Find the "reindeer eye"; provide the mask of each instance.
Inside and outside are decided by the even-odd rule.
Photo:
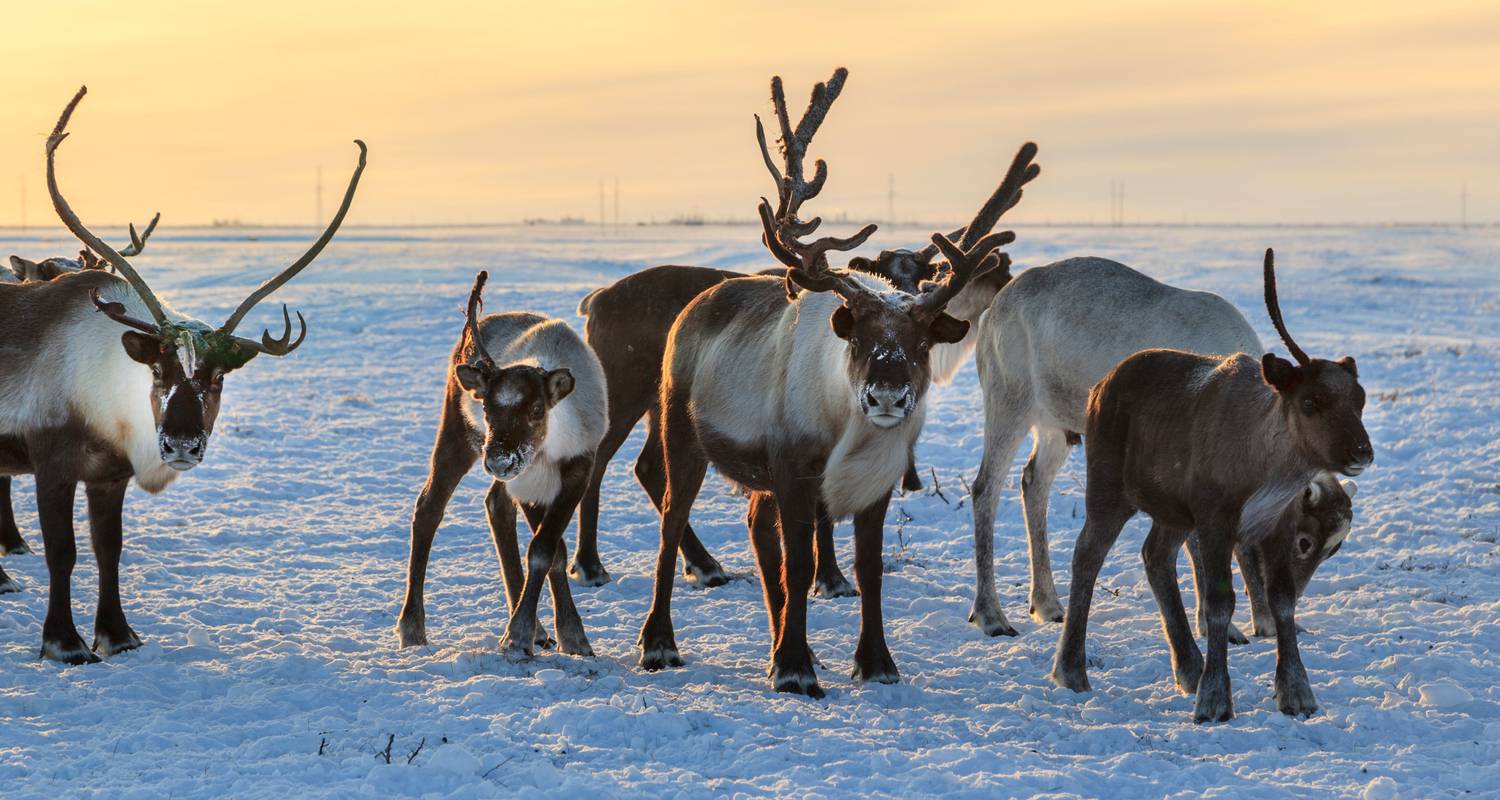
[[[541,403],[533,403],[530,409],[530,416],[534,419],[539,419],[544,415],[545,409]]]
[[[1310,538],[1305,536],[1299,536],[1297,542],[1297,547],[1300,555],[1305,557],[1314,549],[1314,544]]]
[[[1314,413],[1318,410],[1319,405],[1315,398],[1311,397],[1307,397],[1302,400],[1301,405],[1304,412],[1308,414]]]

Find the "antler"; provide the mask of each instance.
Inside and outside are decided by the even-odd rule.
[[[1307,366],[1311,360],[1292,338],[1284,324],[1277,294],[1275,278],[1273,249],[1267,248],[1263,268],[1265,303],[1273,324],[1289,352],[1300,365]]]
[[[939,313],[953,297],[958,294],[974,275],[999,263],[1002,257],[993,253],[996,248],[1014,241],[1015,235],[1011,230],[987,235],[971,246],[964,248],[947,236],[939,233],[933,234],[932,242],[948,261],[948,270],[943,279],[923,292],[916,301],[917,307],[931,314]]]
[[[1019,202],[1023,194],[1022,187],[1039,175],[1040,167],[1032,162],[1037,153],[1037,144],[1028,141],[1018,151],[1001,183],[969,224],[956,230],[947,237],[952,240],[962,237],[961,244],[962,248],[969,248],[994,228],[1000,217]],[[937,254],[939,248],[934,245],[927,245],[917,253],[927,261]]]
[[[75,95],[65,108],[46,144],[48,190],[55,209],[64,225],[90,249],[102,255],[131,286],[152,314],[158,330],[169,323],[161,304],[150,288],[128,262],[124,254],[118,252],[86,228],[61,193],[55,176],[55,151],[68,135],[66,129],[72,113],[88,91],[85,85]],[[132,228],[131,256],[139,252],[137,245],[144,246],[144,238],[137,239]],[[154,219],[147,234],[155,225]]]
[[[135,256],[140,254],[144,248],[145,244],[158,224],[160,217],[160,211],[153,216],[145,229],[144,233],[138,235],[133,222],[129,226],[129,232],[132,244],[119,253],[123,256]]]
[[[815,163],[815,174],[810,182],[805,179],[803,165],[806,149],[840,92],[848,74],[847,69],[841,67],[836,69],[829,82],[814,85],[808,106],[795,129],[791,127],[781,77],[772,77],[771,88],[773,105],[781,131],[780,142],[786,174],[778,170],[770,154],[764,130],[759,115],[755,115],[757,136],[764,163],[776,182],[779,201],[775,216],[785,224],[794,237],[812,233],[820,222],[818,218],[803,223],[795,218],[802,203],[820,193],[827,176],[827,164],[820,158]]]
[[[804,244],[797,240],[784,219],[774,217],[768,199],[762,198],[759,208],[764,230],[763,241],[772,254],[789,269],[787,274],[789,298],[796,298],[790,282],[812,291],[833,291],[848,299],[868,291],[854,279],[849,271],[830,268],[827,261],[827,252],[852,250],[862,245],[877,229],[876,224],[868,224],[855,234],[847,238],[823,237],[810,244]]]
[[[102,300],[97,288],[92,288],[89,293],[98,312],[104,313],[115,321],[125,325],[158,337],[161,335],[161,329],[156,325],[128,316],[126,307],[121,303]]]
[[[359,159],[339,209],[325,230],[304,255],[273,278],[265,282],[241,302],[219,330],[226,335],[230,335],[248,312],[258,303],[293,278],[316,258],[336,234],[350,208],[367,159],[367,148],[363,140],[353,140],[359,149]],[[286,327],[281,338],[273,340],[268,330],[264,331],[260,343],[240,337],[233,337],[239,344],[270,355],[285,355],[298,347],[306,336],[305,319],[297,312],[300,332],[296,341],[288,344],[291,333],[290,315],[284,303],[283,312]]]
[[[482,310],[483,303],[481,295],[488,278],[488,272],[482,269],[476,276],[474,285],[466,307],[466,331],[470,339],[474,343],[476,355],[475,365],[482,367],[493,366],[494,362],[483,342],[478,326],[478,312]]]

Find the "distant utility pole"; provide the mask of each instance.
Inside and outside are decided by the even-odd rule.
[[[895,210],[895,202],[894,173],[888,175],[888,189],[887,198],[888,204],[887,215],[887,219],[890,224],[895,224],[896,217]]]
[[[616,175],[614,179],[613,209],[614,213],[614,233],[618,236],[620,232],[620,184],[619,179]]]
[[[599,180],[599,209],[600,231],[602,236],[607,233],[607,223],[605,197],[605,182],[602,176]]]
[[[1110,181],[1110,224],[1114,227],[1122,227],[1124,220],[1124,198],[1125,194],[1123,181]]]
[[[1460,228],[1467,228],[1467,183],[1461,185],[1460,202]]]
[[[316,167],[315,212],[315,219],[313,224],[316,226],[322,224],[323,216],[323,186],[322,181],[321,164]]]

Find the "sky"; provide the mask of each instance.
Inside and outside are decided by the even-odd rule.
[[[1465,186],[1470,221],[1500,221],[1500,3],[1482,2],[1033,3],[855,2],[820,3],[320,2],[209,3],[139,0],[129,3],[56,0],[6,5],[6,68],[0,72],[0,225],[32,224],[56,225],[45,195],[43,143],[64,104],[82,83],[90,87],[58,158],[61,185],[85,221],[114,224],[163,212],[163,226],[233,219],[266,224],[318,223],[317,174],[322,169],[324,216],[331,214],[355,160],[354,137],[370,145],[370,160],[351,224],[482,223],[568,215],[598,219],[603,180],[611,218],[616,179],[625,223],[685,216],[750,218],[758,196],[774,191],[755,144],[752,114],[770,115],[768,78],[782,74],[795,115],[814,84],[846,65],[851,77],[809,152],[830,162],[829,186],[807,212],[863,220],[887,220],[889,188],[899,220],[957,221],[977,211],[1022,141],[1037,141],[1043,173],[1009,217],[1021,222],[1107,221],[1111,184],[1124,185],[1126,221],[1200,223],[1458,221]]]

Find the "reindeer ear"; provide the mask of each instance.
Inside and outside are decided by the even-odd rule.
[[[40,264],[17,256],[11,255],[10,262],[18,280],[25,282],[45,280],[42,276]]]
[[[454,376],[463,389],[477,396],[483,392],[484,383],[483,376],[480,370],[467,364],[459,364],[454,369]]]
[[[968,333],[970,326],[968,321],[958,319],[944,312],[940,312],[932,321],[929,328],[933,341],[941,343],[956,343],[962,340]]]
[[[1264,381],[1281,394],[1289,394],[1301,383],[1302,375],[1298,367],[1293,363],[1268,352],[1262,359],[1262,369]]]
[[[569,395],[575,387],[575,380],[569,369],[563,368],[546,373],[546,385],[550,405],[556,405]]]
[[[852,313],[846,305],[840,305],[833,313],[830,320],[831,326],[836,336],[841,339],[848,340],[852,334],[854,319]]]
[[[160,340],[144,333],[133,331],[125,331],[121,337],[121,342],[128,356],[133,360],[141,364],[150,365],[157,363],[162,357]]]
[[[874,263],[871,259],[862,256],[852,258],[848,263],[848,268],[855,270],[872,274],[876,274]]]
[[[1353,377],[1358,378],[1358,374],[1355,359],[1346,355],[1335,362],[1348,371]]]

